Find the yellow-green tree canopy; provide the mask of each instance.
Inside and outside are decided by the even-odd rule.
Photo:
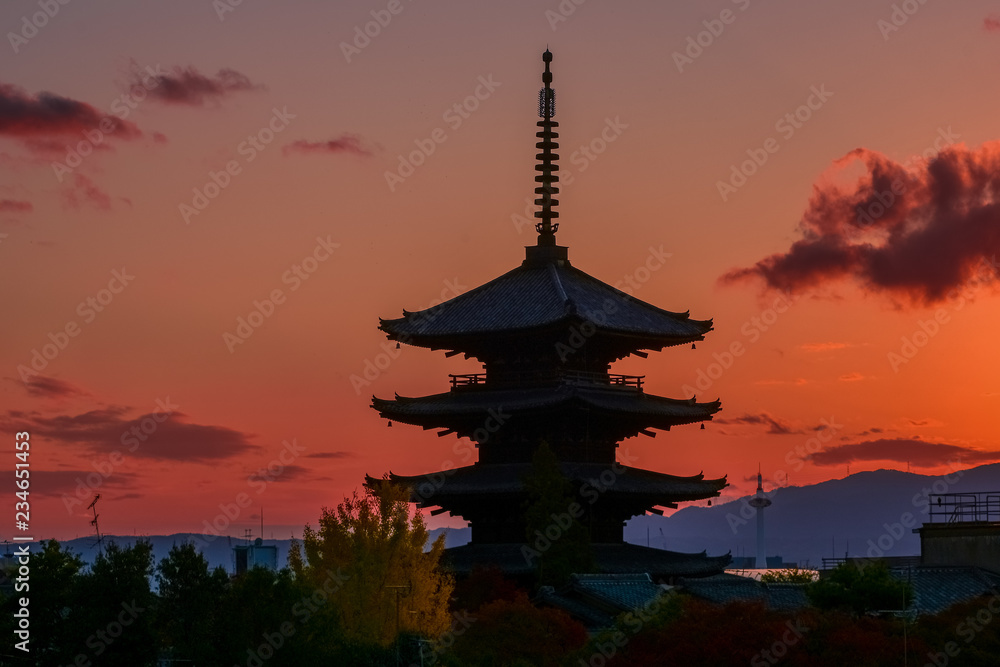
[[[296,545],[290,552],[289,563],[295,575],[329,597],[323,598],[322,613],[330,615],[347,639],[388,645],[396,638],[397,622],[400,631],[438,637],[451,627],[448,605],[454,586],[453,576],[441,569],[440,561],[444,548],[444,536],[438,536],[429,551],[423,551],[429,535],[420,513],[411,513],[408,491],[380,480],[361,495],[356,492],[333,509],[323,508],[318,528],[305,527],[303,542],[305,561]]]

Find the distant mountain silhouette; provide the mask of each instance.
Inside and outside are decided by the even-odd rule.
[[[787,561],[818,566],[824,556],[866,556],[873,546],[892,544],[883,553],[892,556],[919,554],[919,537],[908,528],[900,534],[895,525],[909,512],[918,527],[926,518],[926,493],[1000,490],[1000,462],[952,473],[953,484],[946,484],[944,477],[885,470],[856,473],[845,478],[807,486],[765,489],[773,503],[765,512],[768,556],[780,555]],[[624,535],[627,542],[646,546],[648,528],[649,546],[683,552],[707,551],[711,556],[730,552],[734,555],[755,555],[755,517],[746,505],[749,496],[710,507],[686,507],[667,517],[650,515],[633,518],[625,526]],[[233,569],[232,546],[247,543],[241,538],[181,533],[165,536],[105,536],[124,546],[142,538],[152,542],[157,564],[174,545],[193,540],[213,567],[221,565],[230,573]],[[92,536],[61,542],[90,564],[97,553]],[[469,542],[470,528],[439,528],[430,531],[432,540],[444,531],[448,548]],[[264,540],[267,545],[278,545],[278,566],[286,565],[289,540]]]
[[[926,493],[1000,490],[1000,466],[999,462],[961,471],[950,476],[954,484],[947,484],[943,476],[930,476],[885,469],[854,474],[845,478],[802,487],[764,488],[774,503],[765,510],[766,542],[768,556],[780,555],[787,561],[818,566],[822,557],[876,555],[880,536],[883,546],[892,543],[885,556],[919,555],[919,536],[907,528],[898,539],[899,531],[893,524],[900,523],[905,513],[911,513],[918,528],[926,519]],[[648,528],[650,546],[685,552],[707,551],[711,554],[755,555],[756,551],[756,520],[751,508],[743,509],[749,496],[712,507],[686,507],[668,517],[644,516],[631,519],[625,527],[625,541],[646,545]]]

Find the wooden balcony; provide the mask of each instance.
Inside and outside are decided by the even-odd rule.
[[[480,386],[490,386],[494,388],[510,388],[557,384],[566,384],[592,386],[596,385],[622,388],[642,392],[644,376],[602,373],[572,370],[561,370],[549,372],[538,372],[504,373],[498,378],[487,383],[487,373],[465,374],[450,374],[452,390],[456,390]]]

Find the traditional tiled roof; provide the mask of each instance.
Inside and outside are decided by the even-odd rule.
[[[483,285],[426,310],[405,313],[401,319],[380,319],[380,329],[387,333],[389,339],[424,346],[433,346],[440,340],[487,334],[520,333],[581,319],[595,323],[599,331],[655,339],[660,347],[698,341],[712,329],[712,320],[691,320],[688,314],[664,310],[629,295],[571,266],[568,261],[526,262],[522,265]]]
[[[911,609],[920,614],[936,614],[957,603],[985,595],[996,595],[1000,588],[1000,574],[973,567],[948,567],[922,566],[913,568],[890,568],[891,575],[898,580],[909,581],[913,589],[914,599]]]
[[[590,629],[594,630],[610,626],[619,614],[650,606],[671,587],[655,584],[647,573],[639,574],[572,574],[568,584],[557,590],[552,587],[542,587],[534,602],[563,609]]]
[[[805,594],[805,584],[783,583],[763,583],[752,578],[726,573],[709,577],[694,579],[685,579],[680,582],[682,590],[694,596],[720,605],[735,601],[759,601],[772,609],[787,610],[801,609],[809,604]]]
[[[673,399],[649,394],[641,391],[595,385],[563,384],[555,387],[492,390],[484,389],[452,391],[416,398],[397,396],[393,400],[372,397],[372,406],[381,416],[406,423],[445,428],[453,428],[452,418],[458,416],[484,417],[490,409],[522,413],[533,410],[547,411],[575,404],[610,415],[629,414],[654,419],[653,427],[663,427],[709,420],[720,408],[720,401],[698,403],[693,399]]]
[[[704,479],[703,474],[686,477],[675,476],[616,464],[612,475],[606,474],[612,466],[596,463],[582,463],[562,462],[560,466],[563,474],[573,482],[582,483],[591,480],[605,493],[616,495],[654,496],[665,502],[711,498],[719,495],[719,491],[727,485],[726,479]],[[425,475],[403,476],[390,473],[390,480],[395,483],[409,485],[425,506],[433,505],[441,498],[471,495],[515,495],[523,491],[523,479],[531,470],[531,463],[487,464],[478,463],[469,466]]]
[[[722,572],[731,559],[729,554],[718,556],[707,556],[705,552],[697,553],[680,553],[626,543],[616,544],[591,544],[594,561],[598,570],[606,574],[648,574],[655,579],[709,576]],[[444,550],[444,558],[454,571],[465,574],[470,573],[474,567],[493,564],[509,575],[524,575],[534,572],[534,564],[529,561],[521,551],[526,545],[509,543],[493,544],[470,544]]]

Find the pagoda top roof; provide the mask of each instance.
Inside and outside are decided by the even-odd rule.
[[[586,321],[593,323],[599,332],[647,339],[650,345],[658,348],[703,340],[705,334],[712,330],[712,320],[692,320],[687,312],[680,313],[664,310],[634,297],[574,267],[565,258],[565,247],[528,246],[528,257],[522,265],[478,287],[431,308],[414,312],[403,311],[403,318],[381,319],[379,327],[390,339],[414,345],[437,348],[455,347],[461,340],[493,334],[517,334],[564,324]]]

